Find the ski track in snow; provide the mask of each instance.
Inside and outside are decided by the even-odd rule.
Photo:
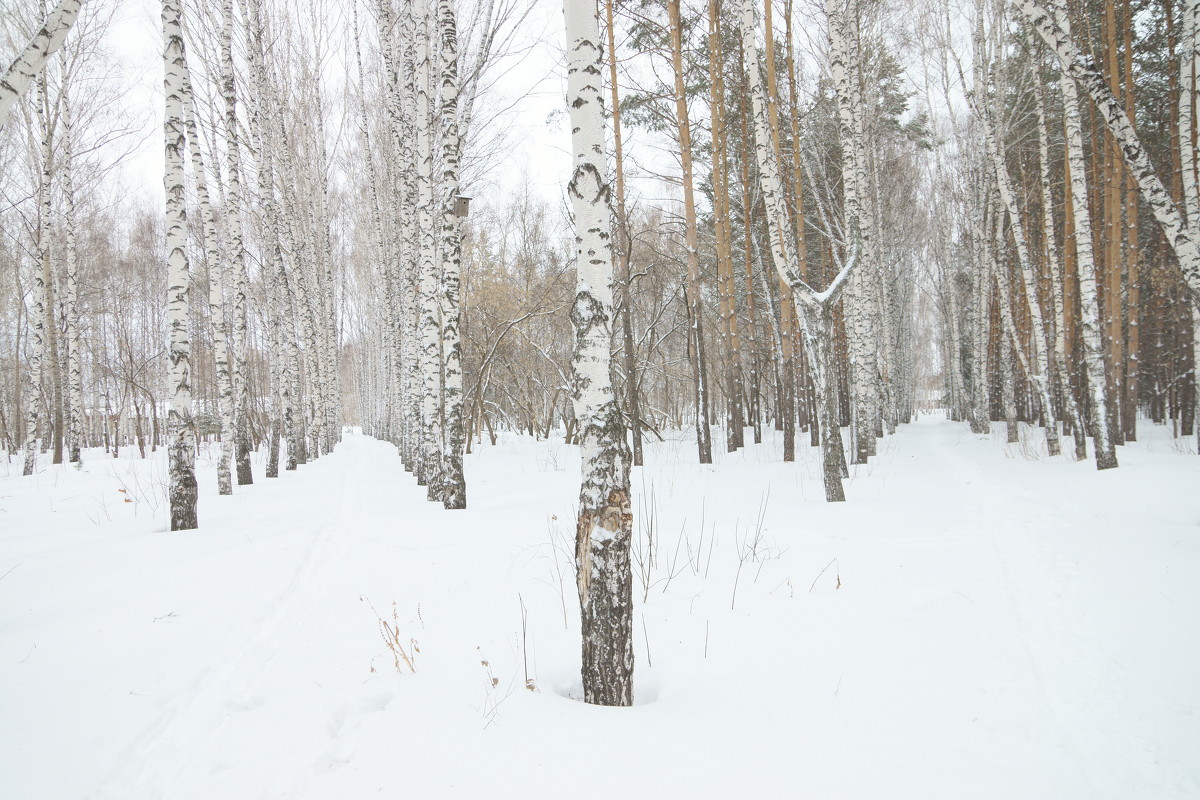
[[[331,455],[218,499],[201,460],[201,531],[167,534],[141,475],[136,504],[105,500],[155,462],[89,460],[84,474],[49,466],[31,480],[0,472],[0,513],[21,523],[0,536],[0,591],[0,798],[342,798],[368,795],[539,797],[652,797],[823,796],[857,798],[1191,798],[1200,795],[1200,644],[1200,502],[1192,491],[1200,466],[1148,423],[1144,443],[1120,450],[1122,468],[1102,473],[1068,458],[1028,460],[1041,441],[1015,446],[925,417],[884,441],[871,464],[851,467],[847,504],[823,504],[816,451],[800,446],[796,464],[780,464],[777,437],[698,468],[691,439],[684,432],[647,447],[648,466],[633,475],[638,530],[655,518],[657,558],[634,578],[637,706],[627,710],[596,709],[565,698],[577,692],[578,636],[573,576],[552,543],[570,541],[579,463],[575,448],[507,436],[467,458],[470,509],[451,513],[428,501],[388,444],[350,434]],[[420,640],[416,674],[397,674],[363,595],[390,622],[394,600],[403,636]],[[616,748],[623,760],[579,782],[598,749]],[[759,554],[737,563],[756,529],[760,505],[764,508]],[[524,691],[526,668],[538,691]]]
[[[147,796],[171,796],[228,718],[237,712],[252,711],[261,704],[255,695],[262,673],[277,655],[274,645],[294,633],[301,621],[309,616],[320,594],[313,586],[319,582],[322,568],[326,568],[345,546],[344,523],[351,497],[355,512],[361,511],[364,501],[359,483],[351,479],[351,469],[342,475],[338,513],[322,521],[306,546],[304,554],[287,585],[272,598],[262,616],[253,624],[253,632],[233,651],[237,654],[215,670],[202,672],[187,690],[187,695],[171,704],[150,726],[133,738],[116,760],[117,768],[97,792],[101,798],[126,798],[130,790],[147,792]]]

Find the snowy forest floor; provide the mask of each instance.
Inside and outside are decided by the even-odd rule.
[[[83,469],[47,466],[23,479],[18,458],[0,466],[0,798],[53,798],[668,797],[993,798],[1196,798],[1200,791],[1200,459],[1147,422],[1140,442],[1119,449],[1120,469],[1097,474],[1092,463],[1044,457],[1040,433],[1013,447],[934,415],[902,428],[867,466],[851,468],[846,504],[824,504],[816,452],[801,446],[798,464],[782,464],[777,438],[700,467],[687,432],[647,447],[647,467],[635,470],[636,700],[631,709],[596,708],[578,702],[578,609],[572,575],[573,508],[579,481],[577,449],[510,435],[466,458],[470,509],[450,513],[427,501],[388,444],[350,433],[333,454],[281,477],[217,497],[213,462],[200,457],[200,531],[166,533],[165,458],[86,451]],[[414,641],[415,673],[395,669],[375,612],[393,624],[393,603],[401,642]]]

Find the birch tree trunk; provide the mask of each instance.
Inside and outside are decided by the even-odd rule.
[[[863,211],[867,196],[862,108],[862,94],[858,53],[857,23],[847,18],[857,15],[857,5],[848,5],[847,0],[828,0],[826,9],[829,21],[830,65],[837,96],[840,140],[842,149],[842,176],[846,231],[858,231],[865,265],[857,269],[852,277],[845,304],[853,402],[852,411],[855,463],[864,464],[875,451],[875,435],[877,404],[875,398],[876,360],[871,350],[875,337],[870,313],[872,305],[871,281],[867,279],[866,270],[875,266],[872,256],[872,215]]]
[[[1029,310],[1036,371],[1026,370],[1038,391],[1046,424],[1045,435],[1049,455],[1055,456],[1060,454],[1058,425],[1049,389],[1050,369],[1048,355],[1048,341],[1023,224],[1006,165],[1000,152],[995,132],[985,110],[982,117],[989,154],[993,164],[997,189],[1008,218],[1022,274],[1024,291]],[[1005,313],[1011,318],[1013,299],[1006,290],[1001,302],[1006,306]],[[1014,337],[1013,346],[1020,350],[1021,343]],[[1007,272],[1003,281],[1007,285]],[[997,270],[1004,270],[1003,264]]]
[[[768,228],[773,262],[779,276],[791,290],[795,303],[802,313],[802,326],[815,393],[821,440],[824,482],[827,502],[837,502],[845,499],[842,481],[845,458],[836,417],[836,395],[832,367],[832,308],[839,298],[858,262],[859,246],[856,239],[844,265],[824,291],[817,293],[801,278],[793,230],[788,224],[768,118],[767,101],[760,74],[756,40],[755,0],[742,0],[741,9],[742,46],[753,107],[755,147]]]
[[[441,303],[442,345],[444,371],[445,429],[442,463],[442,500],[446,509],[466,509],[466,487],[463,469],[464,434],[462,365],[460,331],[460,267],[461,247],[457,212],[459,147],[457,98],[458,94],[457,31],[453,0],[438,0],[438,31],[440,36],[441,88],[442,180],[443,203],[442,218],[442,280]]]
[[[163,0],[162,19],[165,47],[165,117],[164,124],[165,164],[164,185],[166,197],[165,222],[168,276],[169,371],[168,386],[171,391],[168,408],[169,444],[168,448],[171,531],[197,528],[197,486],[194,471],[194,454],[189,435],[192,426],[190,372],[189,305],[190,277],[186,248],[186,218],[184,188],[184,149],[186,145],[183,92],[186,64],[180,17],[180,0]]]
[[[1042,222],[1045,256],[1050,275],[1054,316],[1053,364],[1061,398],[1066,408],[1075,441],[1075,460],[1087,459],[1086,442],[1086,423],[1077,403],[1070,379],[1067,356],[1067,345],[1063,280],[1063,269],[1059,257],[1055,235],[1056,228],[1050,179],[1048,137],[1044,97],[1040,82],[1036,88],[1039,153],[1039,182],[1041,193],[1043,218]]]
[[[8,67],[0,80],[0,129],[4,126],[13,106],[28,89],[53,54],[61,47],[77,18],[82,5],[82,0],[61,0],[57,5],[24,49]]]
[[[383,176],[389,176],[396,185],[395,191],[384,192],[384,202],[372,182],[372,198],[377,210],[377,234],[386,303],[383,313],[384,350],[389,378],[386,383],[387,437],[398,449],[407,471],[413,471],[419,460],[413,439],[419,429],[419,413],[415,413],[410,363],[416,360],[406,357],[411,346],[410,319],[413,312],[408,288],[401,289],[402,272],[407,275],[414,257],[412,214],[400,214],[400,208],[409,205],[414,168],[412,136],[406,136],[404,107],[412,91],[412,58],[398,57],[396,49],[397,25],[401,26],[405,52],[411,52],[412,8],[408,3],[397,20],[390,2],[380,0],[376,4],[377,29],[385,72],[385,99],[393,159],[383,161]],[[366,154],[371,176],[376,175],[369,139]],[[400,84],[400,63],[405,67],[405,87]],[[367,130],[366,98],[364,93],[363,126]],[[361,55],[359,59],[359,83],[365,87],[361,66]],[[356,55],[360,48],[356,38]]]
[[[1088,207],[1088,185],[1083,146],[1082,126],[1076,84],[1065,66],[1060,85],[1063,98],[1066,135],[1067,169],[1074,219],[1076,265],[1078,276],[1081,314],[1081,330],[1088,387],[1091,401],[1089,411],[1097,469],[1106,469],[1118,466],[1115,448],[1108,434],[1103,352],[1098,304],[1091,218]],[[1066,22],[1065,13],[1060,17]]]
[[[194,102],[189,71],[185,69],[183,76],[182,92],[189,152],[195,178],[197,197],[202,219],[202,236],[209,283],[208,303],[212,328],[212,341],[219,398],[219,410],[221,421],[221,447],[217,465],[218,493],[222,495],[232,494],[232,478],[231,467],[235,454],[236,432],[233,404],[233,388],[227,344],[227,329],[224,311],[223,285],[225,281],[215,217],[208,190],[205,166],[200,148],[199,134],[195,119]]]
[[[48,163],[40,168],[37,192],[38,210],[36,259],[32,273],[31,310],[27,317],[29,328],[29,380],[27,384],[26,431],[23,476],[32,475],[36,465],[39,426],[50,413],[42,401],[42,386],[43,370],[48,350],[46,325],[48,302],[45,264],[49,257],[50,192]],[[42,130],[41,155],[43,162],[48,162],[50,149],[49,130],[44,111],[45,79],[42,74],[38,79],[38,95],[35,105]]]
[[[61,464],[63,460],[63,406],[62,375],[59,354],[56,312],[58,305],[57,272],[54,268],[52,186],[56,166],[54,152],[54,135],[57,124],[55,110],[51,108],[45,72],[38,76],[38,95],[36,113],[42,133],[41,148],[41,177],[39,188],[38,254],[41,272],[43,372],[49,380],[49,405],[44,407],[45,435],[40,444],[44,453],[49,445],[53,448],[52,464]]]
[[[401,315],[396,331],[401,345],[399,352],[402,360],[397,366],[404,398],[404,415],[406,464],[414,473],[420,485],[424,480],[424,383],[425,365],[423,360],[420,285],[422,240],[420,215],[413,211],[420,203],[419,145],[417,132],[419,95],[417,91],[416,40],[419,36],[414,4],[405,5],[402,17],[403,39],[400,59],[405,77],[401,98],[403,103],[402,126],[395,129],[402,134],[398,209],[404,209],[399,224],[401,262],[396,274]]]
[[[632,584],[630,557],[632,518],[629,477],[629,455],[624,421],[611,384],[612,263],[610,233],[613,225],[608,178],[602,85],[603,54],[595,3],[590,0],[565,0],[568,96],[574,169],[568,188],[575,220],[577,284],[571,315],[575,328],[572,397],[582,458],[582,472],[576,540],[577,579],[581,608],[582,674],[585,702],[603,705],[627,706],[633,703]]]
[[[439,315],[438,266],[436,259],[436,243],[433,228],[433,139],[432,101],[430,90],[432,68],[429,50],[430,18],[428,0],[414,0],[412,6],[416,24],[415,47],[415,112],[417,147],[419,266],[420,343],[423,391],[421,428],[421,467],[417,482],[426,486],[428,500],[442,500],[442,432],[441,428],[442,364]]]
[[[32,272],[31,309],[26,318],[29,326],[28,342],[29,348],[26,414],[26,432],[24,449],[23,476],[33,475],[36,463],[39,423],[41,419],[42,401],[42,376],[46,345],[45,321],[47,304],[44,274],[40,252],[47,237],[49,189],[43,170],[38,187],[39,213],[39,224],[37,235],[39,253]]]
[[[68,462],[80,464],[83,433],[83,407],[81,338],[78,299],[78,257],[76,237],[76,201],[74,181],[74,130],[71,104],[65,81],[61,101],[61,113],[63,128],[63,159],[62,170],[64,210],[64,238],[66,274],[65,303],[69,414],[68,429]]]
[[[753,232],[752,211],[753,206],[750,177],[749,137],[747,98],[743,96],[738,104],[740,132],[739,155],[740,166],[739,173],[742,195],[743,268],[745,277],[748,322],[747,331],[747,345],[751,353],[749,382],[750,392],[750,413],[754,430],[754,444],[762,444],[762,413],[760,388],[758,335],[759,329],[754,290],[754,254],[758,252]],[[775,316],[767,311],[772,325],[776,325]],[[739,61],[744,62],[744,57],[739,53]],[[740,72],[745,72],[743,62]],[[775,340],[779,338],[776,331]]]
[[[224,0],[220,76],[225,113],[224,124],[226,143],[227,210],[226,215],[227,257],[232,261],[226,274],[232,271],[233,302],[232,363],[235,425],[237,433],[235,453],[238,486],[253,484],[250,460],[250,441],[248,421],[249,401],[246,373],[248,281],[241,215],[244,207],[237,108],[237,96],[232,54],[232,44],[235,25],[232,0]]]
[[[1090,95],[1105,124],[1114,137],[1137,184],[1142,199],[1150,207],[1177,259],[1185,281],[1195,301],[1200,301],[1200,236],[1186,224],[1177,207],[1157,175],[1122,104],[1114,95],[1100,71],[1071,41],[1069,23],[1065,14],[1057,11],[1053,14],[1031,0],[1016,0],[1016,4],[1034,29],[1057,55],[1064,71]],[[1196,6],[1195,0],[1188,0],[1189,12]]]

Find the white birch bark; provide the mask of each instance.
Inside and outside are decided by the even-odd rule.
[[[1125,112],[1123,103],[1114,96],[1101,72],[1071,41],[1069,22],[1065,14],[1052,14],[1032,0],[1016,0],[1016,4],[1034,29],[1056,54],[1065,73],[1087,91],[1122,151],[1127,165],[1137,182],[1141,199],[1150,207],[1177,259],[1185,281],[1195,301],[1200,299],[1200,237],[1185,222],[1179,210],[1155,172],[1153,166]]]
[[[801,279],[793,228],[788,222],[767,116],[767,99],[759,69],[759,58],[756,40],[756,3],[752,0],[741,0],[742,45],[752,99],[756,158],[767,217],[773,263],[779,275],[791,289],[801,319],[810,371],[814,382],[823,456],[824,483],[827,502],[837,502],[845,499],[842,482],[845,460],[836,414],[836,387],[832,377],[832,308],[845,288],[849,276],[855,271],[860,252],[856,229],[851,231],[852,245],[846,262],[827,288],[818,294]],[[848,212],[847,219],[855,218]]]
[[[466,484],[463,472],[464,436],[463,401],[463,380],[460,333],[460,267],[461,249],[456,199],[459,193],[458,166],[460,145],[458,131],[458,88],[457,35],[454,3],[450,0],[439,0],[437,9],[441,72],[442,202],[442,269],[441,312],[445,410],[445,430],[442,460],[442,500],[446,509],[466,508]]]
[[[386,317],[378,341],[380,358],[385,361],[387,379],[383,383],[390,399],[387,410],[393,415],[399,415],[404,407],[404,398],[401,391],[399,321],[394,320],[394,312],[398,311],[397,295],[394,284],[395,278],[394,259],[385,259],[385,252],[395,252],[395,248],[387,245],[383,207],[380,200],[379,179],[370,132],[367,99],[358,22],[358,3],[351,3],[356,71],[360,93],[358,108],[366,169],[371,216],[371,245],[382,272],[386,302],[382,312]],[[385,89],[388,108],[394,160],[399,158],[398,112],[399,90],[386,36],[391,22],[382,12],[388,7],[381,3],[380,34],[387,72]],[[395,443],[402,458],[407,456],[402,445],[403,437],[399,426],[390,425],[387,434],[383,436],[376,423],[368,429],[371,434]],[[360,393],[360,397],[380,399],[381,389],[377,388],[369,393]],[[369,370],[369,377],[377,377],[377,370]]]
[[[1097,293],[1091,217],[1089,213],[1087,171],[1084,155],[1082,127],[1076,83],[1065,68],[1060,83],[1064,106],[1067,159],[1075,227],[1075,246],[1080,299],[1082,338],[1088,387],[1090,393],[1089,416],[1097,469],[1118,467],[1115,449],[1108,432],[1103,349]],[[1069,24],[1064,13],[1060,18],[1067,26],[1064,35],[1069,37]]]
[[[0,129],[4,126],[13,106],[27,90],[44,68],[49,58],[61,47],[77,18],[82,5],[82,0],[60,0],[24,49],[9,65],[0,79]]]
[[[224,0],[220,76],[225,113],[224,126],[226,145],[226,200],[227,206],[225,230],[228,240],[225,250],[229,262],[226,274],[231,274],[233,330],[230,342],[235,421],[237,436],[235,455],[238,485],[250,485],[253,481],[249,457],[250,447],[248,423],[249,399],[246,375],[248,278],[242,223],[244,200],[240,152],[241,138],[238,131],[236,78],[233,65],[232,48],[235,21],[232,0]]]
[[[877,373],[874,346],[878,336],[872,319],[873,283],[867,272],[876,268],[873,245],[873,215],[867,207],[870,195],[866,180],[865,159],[865,137],[856,3],[845,0],[828,0],[826,7],[829,24],[831,71],[835,84],[839,113],[839,137],[841,142],[846,231],[857,230],[860,241],[862,267],[858,267],[850,279],[845,305],[851,375],[854,463],[865,464],[876,448],[875,432],[877,411],[876,384]]]
[[[582,624],[582,677],[586,703],[627,706],[633,702],[632,585],[630,554],[632,519],[629,479],[629,457],[625,424],[611,384],[612,293],[613,271],[611,233],[613,225],[604,121],[603,52],[595,3],[590,0],[565,0],[568,98],[574,168],[567,190],[575,220],[576,294],[571,314],[575,329],[572,394],[574,413],[579,425],[582,471],[576,539],[576,562]]]
[[[287,445],[285,470],[291,471],[306,460],[303,413],[300,406],[303,359],[299,336],[296,330],[298,319],[304,316],[294,277],[288,273],[283,256],[284,249],[294,253],[295,248],[291,241],[293,220],[282,212],[276,196],[276,154],[286,158],[286,145],[277,139],[272,104],[273,96],[267,88],[265,57],[265,33],[258,0],[249,0],[247,7],[246,51],[253,94],[250,106],[250,128],[257,145],[254,149],[264,232],[271,274],[275,281],[274,313],[281,340],[281,353],[276,390],[279,397],[282,433]]]
[[[165,112],[164,127],[165,161],[164,185],[166,197],[165,227],[167,252],[169,349],[168,386],[169,390],[168,423],[169,494],[171,531],[197,528],[197,487],[194,470],[194,451],[189,440],[192,423],[190,376],[189,295],[191,282],[186,248],[187,242],[184,188],[184,150],[186,143],[184,119],[183,84],[186,65],[180,18],[180,0],[163,0],[162,19],[165,47]]]
[[[438,280],[433,215],[433,138],[432,99],[430,95],[431,72],[429,8],[427,0],[413,0],[413,11],[416,23],[415,50],[415,112],[417,147],[419,270],[420,341],[423,390],[421,432],[421,470],[418,474],[418,482],[426,485],[428,500],[440,500],[442,481],[441,467],[442,455],[441,408],[442,393]]]
[[[1196,154],[1192,144],[1195,128],[1195,115],[1196,59],[1200,57],[1200,49],[1196,48],[1197,27],[1198,23],[1197,16],[1200,12],[1200,0],[1185,0],[1182,15],[1182,32],[1179,43],[1178,135],[1184,207],[1187,227],[1193,232],[1200,228],[1200,193],[1197,189]]]
[[[1049,455],[1054,456],[1061,452],[1057,420],[1050,392],[1049,344],[1030,255],[1018,206],[1006,165],[1001,154],[990,118],[985,109],[981,115],[989,156],[992,162],[997,189],[1009,222],[1009,226],[1015,245],[1022,276],[1025,296],[1029,310],[1035,364],[1034,369],[1022,358],[1027,373],[1037,389],[1045,419],[1045,437]],[[1007,289],[1007,272],[1001,264],[997,271],[998,276],[1003,272],[1004,294],[1002,301],[1014,348],[1021,352],[1021,346],[1012,323],[1012,303],[1016,300]]]
[[[232,465],[235,454],[236,430],[233,403],[233,387],[227,343],[227,327],[225,318],[223,288],[225,280],[215,216],[208,190],[205,164],[200,148],[200,139],[194,111],[194,100],[189,71],[185,67],[182,82],[182,100],[184,107],[189,153],[195,178],[197,198],[201,214],[204,251],[209,283],[208,302],[212,332],[212,342],[219,399],[218,404],[221,423],[221,446],[217,464],[218,492],[221,496],[232,494]]]
[[[977,191],[969,200],[970,218],[970,240],[972,260],[972,301],[974,322],[972,345],[973,359],[971,381],[971,431],[980,435],[990,433],[990,410],[987,375],[989,357],[988,348],[988,332],[990,321],[988,299],[991,283],[989,260],[983,256],[986,238],[983,216],[983,199]],[[973,182],[985,180],[978,170],[972,168],[967,178]]]
[[[1073,429],[1076,460],[1086,460],[1086,422],[1079,408],[1071,385],[1066,353],[1065,312],[1063,281],[1063,267],[1057,251],[1056,232],[1049,168],[1049,149],[1044,97],[1040,82],[1036,91],[1039,147],[1039,181],[1041,192],[1043,219],[1044,254],[1050,271],[1054,317],[1053,336],[1054,371],[1058,380],[1059,390]]]
[[[420,466],[424,457],[421,437],[423,413],[423,367],[421,358],[419,289],[420,251],[419,218],[415,212],[419,199],[418,155],[416,129],[416,107],[417,101],[415,40],[417,36],[416,20],[410,4],[403,13],[404,37],[397,62],[403,66],[405,78],[401,95],[403,114],[403,126],[396,129],[398,135],[403,132],[400,154],[399,207],[405,211],[399,214],[400,252],[401,260],[397,274],[398,306],[401,316],[396,322],[396,334],[400,344],[397,373],[403,401],[401,418],[406,432],[404,446],[407,466],[420,477],[423,473]]]
[[[62,170],[64,213],[64,257],[66,269],[65,302],[69,416],[68,421],[68,462],[78,464],[81,460],[83,429],[83,406],[81,340],[78,300],[78,257],[76,237],[76,200],[74,180],[74,132],[72,108],[64,80],[64,89],[60,100],[63,129],[63,157]]]
[[[412,146],[411,137],[404,135],[405,120],[403,108],[407,91],[411,86],[411,68],[404,71],[409,85],[403,88],[400,81],[401,58],[397,53],[396,41],[399,36],[406,47],[411,46],[412,14],[411,4],[406,4],[398,19],[394,16],[391,3],[386,0],[376,2],[376,23],[385,72],[385,98],[392,157],[383,161],[383,172],[393,189],[383,193],[387,201],[381,202],[377,192],[372,196],[377,208],[380,262],[385,294],[383,327],[386,364],[388,401],[385,416],[388,428],[387,438],[397,447],[407,470],[414,470],[415,456],[411,438],[417,427],[412,414],[405,349],[407,345],[408,318],[411,308],[400,288],[401,275],[413,257],[411,215],[401,215],[399,208],[408,204],[411,176],[408,156]],[[375,175],[372,153],[368,149],[367,158]],[[359,81],[365,88],[360,64]],[[363,110],[364,130],[366,123],[365,106]]]
[[[29,328],[28,342],[29,346],[29,381],[27,385],[26,434],[23,473],[24,477],[33,474],[36,464],[39,427],[43,413],[47,419],[50,413],[42,401],[42,373],[48,349],[46,323],[48,305],[45,264],[50,259],[49,248],[51,202],[49,181],[50,133],[44,109],[46,93],[44,74],[38,77],[38,95],[35,106],[42,133],[41,149],[42,167],[39,171],[37,194],[39,210],[38,216],[36,261],[32,274],[31,308],[27,316]]]

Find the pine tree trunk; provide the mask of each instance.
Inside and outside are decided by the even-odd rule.
[[[1150,207],[1177,259],[1185,281],[1194,299],[1200,299],[1200,236],[1185,223],[1178,209],[1158,177],[1120,101],[1115,98],[1103,75],[1071,41],[1069,23],[1064,13],[1057,9],[1053,15],[1031,0],[1017,0],[1017,5],[1035,30],[1057,55],[1065,73],[1090,95],[1108,130],[1112,133],[1137,184],[1141,198]],[[1197,0],[1188,0],[1189,12],[1198,7]]]
[[[643,449],[639,395],[639,369],[634,345],[632,315],[631,256],[632,242],[629,233],[625,202],[623,145],[616,63],[615,29],[613,15],[615,0],[605,0],[607,41],[609,53],[609,79],[611,95],[611,110],[613,127],[615,202],[618,266],[618,278],[621,288],[621,315],[623,363],[626,383],[625,387],[626,409],[632,444],[633,466],[643,466]]]
[[[712,173],[714,225],[720,321],[720,330],[728,361],[725,377],[725,391],[727,403],[726,442],[727,452],[733,452],[744,446],[743,380],[741,362],[742,358],[736,311],[736,294],[733,275],[732,237],[729,216],[729,173],[723,51],[720,42],[720,0],[709,0],[709,68],[712,117],[713,164]]]
[[[742,0],[741,11],[742,44],[753,107],[755,146],[771,247],[772,259],[778,274],[790,288],[797,307],[802,309],[802,327],[817,399],[822,444],[824,481],[827,501],[834,502],[845,500],[841,482],[845,467],[845,458],[835,414],[835,391],[832,366],[833,334],[832,310],[859,262],[859,243],[854,241],[850,254],[842,268],[824,291],[817,293],[801,279],[794,236],[785,210],[767,107],[767,99],[759,73],[754,0]]]
[[[696,406],[697,443],[700,464],[712,464],[711,430],[709,422],[710,404],[703,332],[703,307],[699,264],[698,239],[693,179],[691,129],[688,113],[682,58],[682,35],[679,0],[667,0],[674,77],[676,117],[682,174],[682,185],[684,197],[686,257],[688,282],[687,299],[689,310],[689,333],[692,342],[693,378]]]

